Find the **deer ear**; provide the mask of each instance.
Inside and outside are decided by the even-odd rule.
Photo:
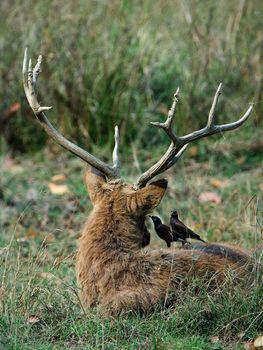
[[[93,204],[101,197],[102,193],[102,186],[106,183],[106,179],[105,175],[98,170],[92,167],[88,166],[88,167],[85,174],[84,179],[90,198]]]
[[[167,188],[168,182],[166,179],[162,179],[150,183],[149,185],[141,189],[136,192],[137,202],[138,209],[140,209],[144,211],[148,211],[152,210],[159,205]]]

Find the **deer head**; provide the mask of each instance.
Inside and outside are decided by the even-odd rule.
[[[117,125],[115,128],[115,145],[112,156],[112,165],[107,164],[62,136],[52,125],[45,114],[52,107],[44,107],[39,104],[36,93],[36,83],[40,71],[42,56],[39,56],[38,60],[34,68],[32,68],[31,58],[28,62],[27,49],[25,51],[23,65],[23,81],[25,93],[29,103],[39,123],[54,141],[80,158],[90,166],[85,176],[85,180],[91,200],[97,213],[108,207],[108,215],[112,212],[116,216],[124,218],[129,217],[134,223],[134,228],[140,231],[140,239],[139,246],[144,246],[147,240],[149,234],[144,224],[145,215],[159,204],[164,194],[167,184],[167,180],[160,180],[147,184],[155,177],[163,173],[175,164],[190,143],[201,138],[215,134],[235,129],[242,125],[247,119],[251,113],[253,106],[251,105],[240,119],[232,123],[221,125],[215,125],[215,110],[221,90],[222,84],[220,83],[215,94],[209,114],[207,123],[204,128],[183,136],[179,136],[174,133],[172,129],[172,125],[174,120],[179,93],[179,88],[175,92],[172,105],[169,112],[165,123],[151,122],[153,126],[163,129],[171,141],[170,145],[160,160],[149,169],[140,175],[136,183],[132,185],[124,182],[120,176],[119,145],[119,131]]]

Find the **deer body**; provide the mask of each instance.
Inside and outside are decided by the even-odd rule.
[[[41,70],[42,57],[40,55],[34,69],[25,49],[23,68],[23,81],[25,93],[29,103],[39,123],[44,129],[55,141],[91,166],[87,171],[85,179],[89,194],[94,207],[85,225],[80,242],[76,267],[77,277],[80,289],[80,299],[85,307],[99,306],[103,311],[112,314],[130,311],[139,311],[146,312],[160,303],[166,304],[173,293],[177,292],[180,285],[187,282],[188,276],[198,276],[215,282],[228,280],[229,271],[234,273],[235,277],[242,277],[251,265],[249,255],[241,249],[219,245],[197,245],[185,250],[147,250],[142,248],[148,244],[150,235],[145,225],[145,216],[159,205],[167,186],[167,180],[160,180],[149,183],[154,177],[164,172],[175,164],[191,142],[204,137],[238,128],[245,122],[251,113],[253,106],[251,105],[240,119],[232,123],[220,125],[215,125],[215,110],[221,90],[221,82],[214,96],[206,127],[183,136],[178,136],[173,132],[172,127],[178,101],[179,88],[175,93],[171,108],[164,123],[155,122],[150,124],[156,127],[163,129],[171,141],[170,145],[159,161],[141,175],[135,185],[129,185],[120,179],[119,144],[119,134],[117,125],[115,129],[115,146],[113,152],[113,165],[107,164],[68,140],[57,131],[50,122],[45,113],[52,107],[44,107],[39,104],[35,87],[38,76]]]
[[[151,250],[143,249],[144,221],[146,213],[152,210],[159,204],[166,189],[167,183],[158,181],[151,184],[143,189],[135,190],[129,185],[121,183],[107,183],[103,177],[94,173],[91,168],[86,174],[86,182],[94,208],[87,221],[80,239],[76,268],[81,301],[84,307],[100,306],[104,312],[116,315],[121,312],[135,311],[146,312],[152,309],[158,304],[166,304],[188,276],[206,276],[206,278],[216,278],[217,282],[226,278],[226,272],[231,268],[238,277],[242,276],[245,271],[244,267],[249,261],[249,256],[245,253],[232,248],[213,245],[208,245],[210,252],[206,252],[206,245],[200,245],[198,249]],[[227,252],[230,258],[225,260]]]

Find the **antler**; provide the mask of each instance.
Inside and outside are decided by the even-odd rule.
[[[119,135],[118,126],[115,126],[115,145],[113,153],[113,166],[110,166],[94,156],[68,140],[57,131],[49,121],[44,112],[49,110],[53,107],[45,107],[40,105],[37,99],[36,90],[36,85],[37,79],[41,69],[42,56],[39,56],[36,64],[33,70],[32,67],[32,62],[30,58],[28,62],[27,49],[25,49],[23,64],[23,80],[24,90],[28,101],[37,119],[46,132],[50,136],[59,144],[63,147],[71,152],[104,174],[109,179],[119,178],[120,168],[120,164],[118,156],[119,142]]]
[[[161,159],[149,169],[140,176],[136,185],[138,187],[144,187],[150,179],[161,173],[162,173],[174,165],[186,149],[189,143],[204,137],[222,132],[236,129],[246,121],[252,111],[253,105],[251,105],[242,117],[237,121],[232,123],[220,125],[215,125],[215,110],[221,90],[222,83],[220,83],[215,94],[211,108],[208,117],[207,125],[201,129],[180,137],[175,134],[172,130],[172,124],[175,116],[176,106],[178,101],[179,87],[175,93],[172,106],[168,113],[167,120],[163,123],[155,122],[151,122],[152,125],[157,127],[163,129],[171,140],[171,144]]]

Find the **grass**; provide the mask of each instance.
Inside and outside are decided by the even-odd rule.
[[[262,333],[263,314],[262,295],[262,280],[248,286],[222,287],[221,292],[211,294],[200,285],[192,286],[184,292],[173,309],[156,311],[145,317],[138,316],[113,318],[103,318],[94,310],[84,313],[78,299],[74,268],[74,262],[80,230],[91,207],[82,180],[84,166],[82,162],[62,152],[58,155],[46,151],[33,157],[19,157],[14,159],[7,156],[1,157],[0,202],[0,271],[1,275],[0,304],[0,349],[10,350],[27,349],[164,349],[229,349],[242,350],[244,341],[251,341]],[[184,221],[199,232],[209,241],[230,242],[251,249],[259,242],[262,223],[262,179],[260,170],[261,160],[258,152],[247,147],[241,158],[239,154],[239,138],[232,134],[210,142],[197,143],[174,169],[167,172],[169,187],[166,195],[157,211],[167,221],[171,208],[177,207]],[[70,192],[59,196],[51,193],[48,186],[53,175],[63,174]],[[205,191],[213,191],[221,197],[221,204],[199,203],[198,196]],[[139,167],[146,167],[157,158],[157,152],[147,156],[145,151],[137,149],[138,158],[143,160]],[[127,161],[123,167],[123,174],[131,181],[135,179],[135,166]],[[151,248],[165,245],[152,234]],[[233,155],[227,150],[231,139]],[[261,136],[255,134],[255,140]],[[194,293],[197,287],[200,293]]]
[[[49,141],[33,120],[21,86],[21,69],[23,49],[28,46],[34,62],[39,52],[44,55],[43,70],[39,84],[39,99],[43,104],[52,105],[54,112],[49,112],[49,118],[66,135],[107,160],[113,140],[113,126],[119,124],[122,138],[121,157],[123,162],[122,175],[132,183],[137,175],[157,160],[165,148],[167,140],[163,132],[149,127],[149,121],[163,120],[167,113],[175,87],[180,86],[180,100],[176,117],[178,134],[203,126],[217,85],[220,81],[224,82],[223,94],[218,105],[217,118],[222,123],[235,120],[246,109],[249,102],[256,102],[252,118],[238,132],[215,137],[212,142],[203,140],[190,148],[177,166],[167,172],[170,187],[157,212],[167,222],[171,209],[177,207],[184,221],[210,242],[230,242],[252,250],[262,237],[262,134],[260,117],[262,113],[262,0],[232,2],[225,0],[219,2],[162,0],[156,1],[72,1],[30,0],[10,2],[3,0],[0,5],[0,47],[2,55],[0,65],[0,167],[0,350],[81,349],[182,349],[235,350],[244,349],[244,342],[249,342],[262,333],[262,281],[241,288],[223,289],[221,293],[212,294],[199,286],[193,286],[183,293],[175,308],[170,310],[159,310],[144,318],[138,316],[104,319],[93,310],[84,315],[78,299],[74,268],[78,237],[91,205],[82,181],[84,164],[66,154]],[[52,175],[63,174],[69,191],[59,196],[49,190]],[[222,200],[218,205],[199,202],[199,195],[206,191],[215,192]],[[153,234],[150,248],[165,246]],[[197,298],[194,287],[200,290]],[[13,159],[15,152],[22,153]]]
[[[48,113],[51,119],[65,133],[78,142],[102,145],[114,143],[112,131],[115,124],[120,124],[123,142],[127,146],[137,137],[139,124],[146,123],[137,142],[140,147],[151,149],[155,146],[155,132],[148,128],[148,121],[163,118],[169,108],[174,91],[179,85],[181,93],[177,120],[181,132],[189,126],[195,127],[203,125],[219,82],[223,81],[223,94],[218,107],[218,115],[224,109],[224,123],[246,110],[249,102],[256,102],[253,124],[258,126],[262,112],[262,24],[262,1],[197,1],[161,0],[153,2],[149,0],[139,1],[72,1],[30,0],[9,2],[5,0],[0,3],[0,47],[2,54],[0,65],[0,134],[0,145],[4,150],[29,151],[41,148],[47,141],[46,137],[32,122],[31,113],[23,92],[21,70],[24,49],[27,45],[34,63],[40,53],[44,56],[43,68],[39,83],[39,99],[45,105],[53,105],[53,112]]]

